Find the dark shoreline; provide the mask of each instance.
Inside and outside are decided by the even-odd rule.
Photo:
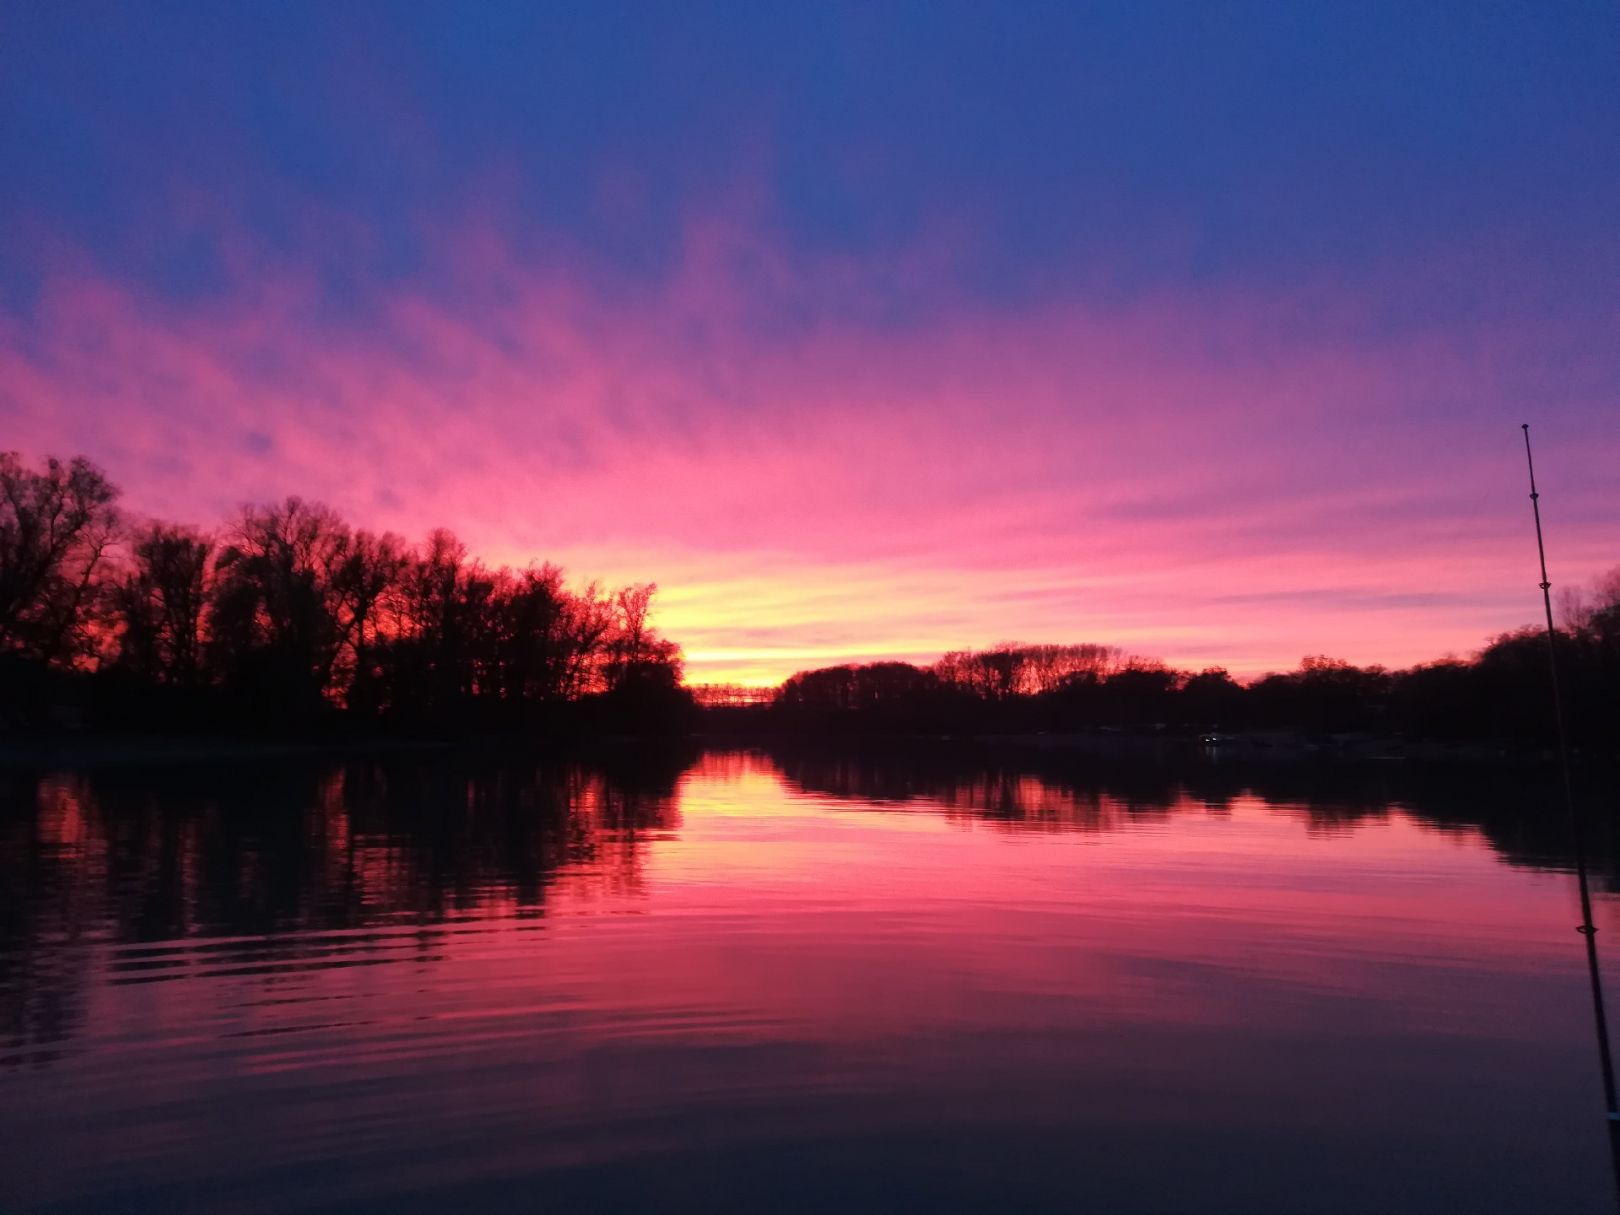
[[[644,734],[498,730],[481,733],[388,734],[362,731],[328,736],[68,731],[0,735],[0,770],[124,765],[207,764],[279,759],[338,760],[423,753],[609,757],[631,752],[718,749],[810,751],[858,754],[953,753],[987,759],[1041,761],[1147,761],[1175,766],[1301,764],[1354,767],[1444,767],[1521,770],[1547,768],[1557,763],[1557,752],[1541,746],[1357,738],[1336,741],[1283,732],[1236,733],[1213,744],[1187,734],[1105,730],[1015,733],[896,733],[754,729],[697,730],[687,733]],[[1581,770],[1610,770],[1620,765],[1615,756],[1575,755]]]
[[[0,738],[0,771],[117,766],[209,765],[282,759],[344,761],[378,757],[409,757],[417,754],[478,756],[608,758],[630,751],[696,750],[701,744],[685,736],[653,735],[559,735],[494,733],[482,736],[422,735],[418,736],[362,735],[321,739],[293,736],[256,738],[237,735],[156,735],[93,734]]]

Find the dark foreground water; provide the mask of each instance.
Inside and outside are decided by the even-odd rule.
[[[1613,1210],[1587,990],[1560,822],[1533,783],[1291,769],[1042,767],[958,758],[865,759],[714,753],[607,765],[426,759],[0,775],[0,1208],[80,1211],[891,1211],[1578,1212]],[[1620,921],[1605,893],[1600,922]]]

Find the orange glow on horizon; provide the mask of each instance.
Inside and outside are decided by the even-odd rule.
[[[1016,642],[1100,642],[1188,669],[1220,665],[1240,676],[1293,667],[1308,653],[1397,667],[1468,651],[1536,616],[1532,549],[1521,483],[1520,402],[1500,366],[1549,336],[1523,325],[1456,336],[1421,330],[1347,345],[1334,325],[1299,333],[1292,296],[1182,293],[1111,310],[1059,298],[999,312],[945,299],[930,318],[882,333],[835,317],[796,329],[760,330],[738,261],[765,256],[788,288],[823,294],[850,270],[789,257],[746,228],[694,223],[682,261],[664,288],[627,303],[574,272],[525,268],[492,232],[473,229],[445,243],[446,272],[466,302],[402,287],[373,329],[316,326],[309,270],[246,255],[237,292],[209,307],[151,299],[72,258],[45,275],[29,331],[0,329],[0,390],[9,447],[95,458],[125,490],[130,511],[213,527],[242,503],[298,495],[330,504],[357,525],[417,537],[445,525],[488,563],[560,562],[574,581],[656,582],[655,627],[684,648],[690,682],[771,685],[804,668],[888,659],[927,663],[944,651]],[[1618,563],[1611,474],[1620,441],[1612,423],[1538,433],[1555,583],[1575,585]],[[1415,409],[1439,399],[1471,410],[1466,428],[1414,424]],[[1360,303],[1347,299],[1331,311],[1352,319]]]

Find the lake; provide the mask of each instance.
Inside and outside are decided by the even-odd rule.
[[[1552,788],[1531,773],[1000,755],[944,750],[889,753],[792,752],[622,753],[593,763],[446,754],[0,774],[0,1207],[21,1211],[619,1211],[1597,1212],[1615,1209],[1589,1000],[1562,814]],[[1613,848],[1599,840],[1599,924],[1616,927]]]

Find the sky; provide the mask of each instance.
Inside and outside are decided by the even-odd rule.
[[[1191,668],[1290,669],[1307,653],[1396,666],[1468,651],[1540,613],[1520,423],[1532,424],[1554,585],[1580,585],[1620,561],[1620,12],[1603,3],[656,4],[92,4],[9,0],[0,24],[0,448],[94,458],[122,488],[131,514],[217,525],[240,505],[295,494],[329,503],[355,524],[417,537],[442,524],[490,563],[560,562],[575,581],[657,582],[656,625],[685,648],[689,680],[773,683],[799,669],[1019,641],[1100,641]]]

